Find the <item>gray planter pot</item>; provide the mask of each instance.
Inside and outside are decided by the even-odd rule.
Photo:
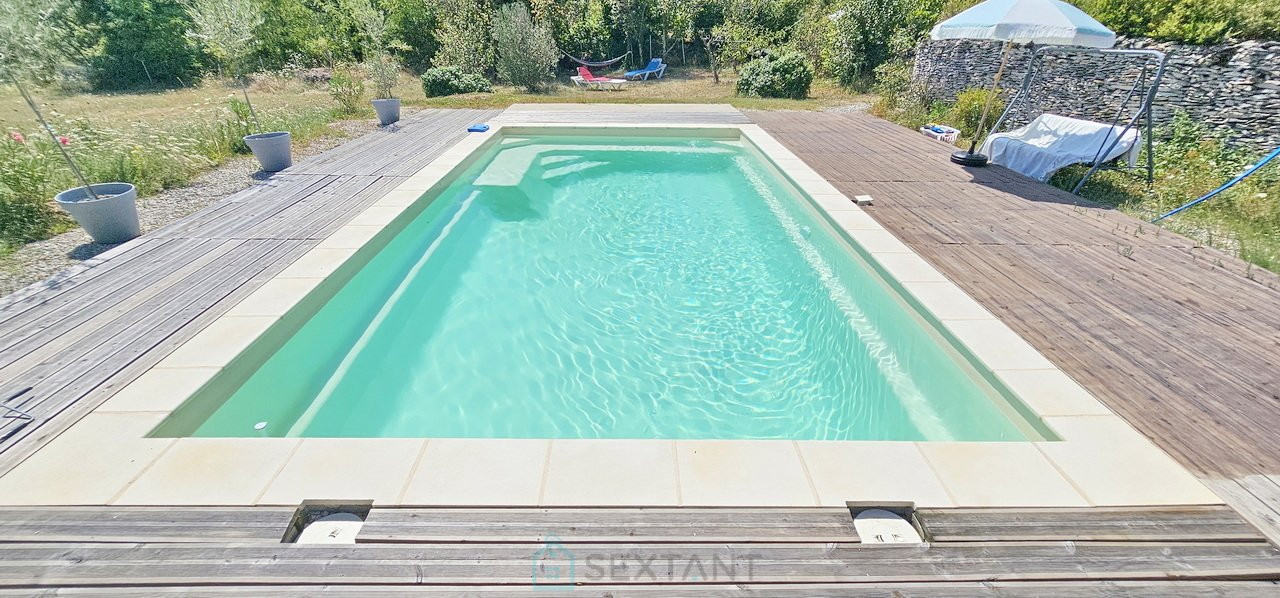
[[[390,99],[376,99],[372,100],[372,104],[377,114],[381,126],[385,126],[397,122],[400,118],[400,100],[394,98]]]
[[[263,171],[272,172],[283,170],[292,164],[291,151],[291,137],[288,131],[262,133],[246,136],[242,139],[251,150],[258,161]]]
[[[138,213],[136,207],[136,189],[134,185],[126,183],[101,183],[90,185],[99,198],[95,200],[85,187],[79,187],[64,191],[54,197],[56,204],[69,213],[85,229],[95,242],[102,244],[116,244],[125,242],[140,235],[140,227]]]

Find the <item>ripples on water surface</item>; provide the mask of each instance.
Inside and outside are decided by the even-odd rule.
[[[509,140],[433,203],[392,241],[194,432],[206,436],[893,439],[1023,440],[1007,415],[904,306],[845,249],[816,214],[736,141],[545,137]]]

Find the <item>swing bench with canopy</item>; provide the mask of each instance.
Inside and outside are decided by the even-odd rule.
[[[1146,168],[1149,183],[1153,175],[1152,130],[1152,106],[1168,59],[1164,53],[1152,50],[1114,50],[1115,34],[1084,12],[1062,0],[987,0],[936,25],[931,32],[932,39],[966,39],[1003,41],[1002,57],[970,148],[953,153],[951,161],[966,166],[985,166],[989,160],[1044,181],[1061,168],[1073,164],[1089,164],[1090,169],[1073,190],[1074,194],[1101,168],[1124,168],[1113,163],[1126,156],[1129,168],[1135,167],[1143,132],[1147,143]],[[1020,104],[1028,104],[1037,79],[1044,71],[1044,58],[1051,53],[1083,54],[1142,59],[1140,73],[1109,124],[1051,114],[1041,114],[1024,127],[1005,133],[997,132]],[[1028,44],[1032,52],[1022,85],[991,129],[980,153],[975,150],[1008,59],[1012,44]],[[1136,110],[1129,110],[1135,99],[1139,102]]]
[[[981,149],[994,161],[1045,182],[1059,169],[1074,164],[1086,164],[1090,168],[1071,190],[1076,194],[1098,170],[1143,170],[1149,185],[1154,179],[1154,120],[1152,108],[1168,59],[1165,53],[1156,50],[1076,48],[1047,46],[1034,49],[1022,85],[993,126]],[[1045,71],[1045,58],[1053,54],[1092,54],[1104,57],[1136,61],[1139,69],[1131,87],[1120,102],[1109,123],[1102,123],[1051,114],[1042,114],[1025,126],[1005,133],[997,133],[1004,122],[1022,105],[1030,106],[1037,80]],[[1138,159],[1145,143],[1145,160],[1139,166]]]

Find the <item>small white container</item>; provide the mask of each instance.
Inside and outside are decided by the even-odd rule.
[[[931,123],[919,129],[920,132],[927,137],[950,144],[954,144],[962,131],[948,126]]]

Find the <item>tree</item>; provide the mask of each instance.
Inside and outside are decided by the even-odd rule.
[[[100,31],[100,46],[89,61],[93,86],[99,89],[123,89],[157,85],[166,86],[187,84],[195,81],[201,74],[204,58],[197,43],[183,35],[192,25],[188,14],[177,0],[105,0],[101,2],[81,2],[85,12],[81,17],[97,24]]]
[[[834,47],[832,51],[832,69],[842,85],[851,86],[862,84],[870,80],[875,67],[887,61],[892,55],[893,43],[900,37],[899,32],[903,22],[904,9],[903,0],[847,0],[840,3],[837,11],[833,13],[834,23]]]
[[[726,44],[722,34],[718,29],[725,19],[725,2],[721,0],[696,0],[690,10],[690,27],[694,35],[702,42],[712,72],[714,84],[719,84],[719,75],[721,67],[720,54]]]
[[[405,46],[390,35],[386,14],[375,8],[370,0],[342,0],[344,8],[353,19],[365,39],[364,52],[364,66],[373,79],[376,99],[390,99],[399,76],[400,64],[398,60],[390,51],[394,48],[400,48]]]
[[[252,62],[270,68],[280,68],[293,63],[307,66],[330,65],[353,58],[352,40],[355,28],[350,17],[338,8],[337,0],[255,0],[264,19],[254,32],[255,43],[251,57]]]
[[[438,25],[437,8],[435,3],[422,0],[386,0],[383,5],[388,8],[388,24],[392,35],[406,44],[397,53],[405,65],[416,74],[420,74],[431,66],[433,58],[438,48],[438,43],[433,34]]]
[[[52,81],[58,68],[65,63],[70,42],[69,38],[73,33],[62,27],[50,26],[65,21],[74,8],[68,0],[10,0],[11,4],[0,12],[0,83],[12,83],[33,112],[53,143],[60,151],[75,176],[95,200],[97,195],[57,136],[24,84],[24,80],[45,83]]]
[[[192,21],[193,28],[187,32],[188,36],[201,42],[220,65],[233,71],[233,76],[240,78],[240,69],[252,46],[254,30],[263,22],[263,16],[251,0],[186,0],[185,4]],[[241,79],[243,93],[255,126],[261,128],[249,97],[247,83]]]
[[[653,13],[654,27],[659,33],[661,38],[660,56],[666,59],[674,38],[681,40],[691,31],[693,14],[696,9],[696,4],[687,0],[657,0]]]
[[[65,25],[75,6],[68,0],[8,0],[9,4],[0,11],[0,81],[17,83],[23,80],[41,84],[52,82],[58,70],[67,60],[76,32],[54,24]]]
[[[513,85],[522,87],[529,91],[537,91],[542,85],[553,77],[553,69],[558,58],[558,54],[549,26],[534,24],[524,4],[513,3],[501,6],[494,17],[493,36],[497,51],[497,71],[499,78]]]
[[[834,25],[829,16],[832,11],[827,2],[814,2],[805,9],[793,28],[787,44],[805,55],[817,74],[830,74],[831,47],[834,35]]]
[[[574,56],[601,59],[613,57],[614,33],[611,27],[611,4],[609,0],[530,0],[531,10],[535,22],[549,26],[558,48]]]
[[[488,0],[439,0],[438,26],[435,32],[439,47],[433,59],[433,66],[458,66],[474,72],[490,73],[494,65],[495,52],[490,35],[491,27],[492,7]]]
[[[614,27],[619,30],[623,35],[626,50],[632,52],[628,64],[638,65],[648,61],[644,57],[643,42],[650,33],[650,24],[652,20],[652,12],[654,8],[651,0],[611,0],[611,13],[614,19]]]
[[[200,41],[221,66],[238,69],[247,55],[253,41],[253,31],[263,22],[263,16],[251,0],[186,0],[185,5],[194,27],[186,32],[188,36]]]

